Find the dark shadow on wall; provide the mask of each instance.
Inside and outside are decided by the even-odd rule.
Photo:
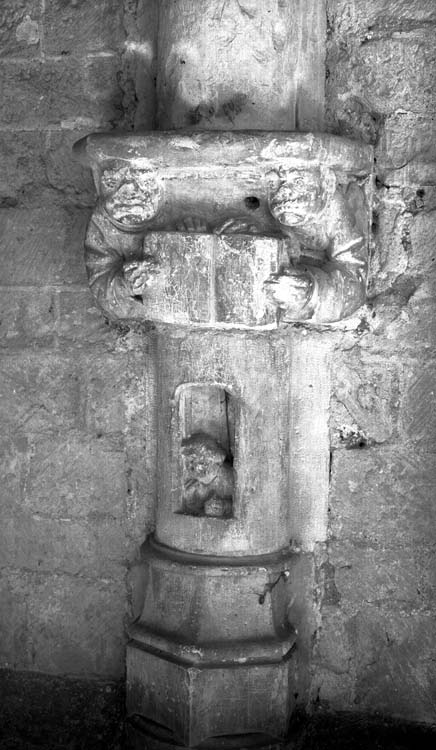
[[[108,682],[49,676],[35,673],[0,670],[0,750],[138,750],[129,743],[124,720],[124,682]],[[426,726],[402,722],[377,714],[371,715],[347,713],[330,714],[319,711],[310,717],[302,713],[294,716],[288,740],[282,750],[402,750],[433,750],[436,745],[436,726]]]

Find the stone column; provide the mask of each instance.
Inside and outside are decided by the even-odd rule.
[[[127,664],[127,702],[138,748],[278,747],[286,734],[298,684],[296,661],[305,624],[294,613],[301,591],[299,550],[310,550],[322,535],[328,477],[328,346],[306,335],[311,325],[326,326],[352,314],[364,300],[370,191],[371,149],[330,136],[303,135],[289,130],[322,128],[325,29],[322,2],[231,0],[163,0],[159,5],[158,74],[159,126],[170,130],[140,135],[94,135],[77,144],[78,156],[92,166],[100,201],[86,233],[87,265],[92,292],[107,315],[118,320],[152,321],[156,324],[158,387],[157,530],[143,548],[147,579],[143,612],[130,629]]]
[[[159,5],[158,65],[157,89],[158,93],[158,122],[160,128],[245,129],[322,131],[324,108],[326,17],[324,0],[203,0],[197,3],[190,0],[160,0]]]

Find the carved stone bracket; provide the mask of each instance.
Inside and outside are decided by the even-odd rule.
[[[274,328],[288,322],[330,323],[351,316],[365,301],[373,157],[371,147],[334,136],[277,132],[170,132],[129,135],[90,135],[74,147],[80,160],[92,168],[99,199],[86,235],[86,263],[90,285],[97,301],[108,317],[218,328]]]
[[[91,135],[75,145],[80,160],[92,168],[99,199],[86,234],[86,263],[91,290],[106,315],[116,320],[161,322],[175,327],[157,331],[159,376],[153,405],[157,414],[156,489],[156,526],[143,551],[145,575],[143,607],[130,627],[127,654],[127,711],[138,738],[136,748],[217,748],[254,747],[275,750],[286,735],[299,687],[299,665],[306,652],[299,633],[304,585],[298,577],[299,561],[291,540],[298,539],[301,507],[313,508],[328,470],[328,453],[308,396],[324,363],[323,352],[308,355],[294,335],[267,337],[267,332],[292,322],[327,324],[351,316],[365,301],[373,157],[371,147],[333,136],[257,130]],[[299,438],[310,422],[311,431],[305,442]],[[245,335],[236,329],[249,329],[266,335]],[[322,439],[318,453],[310,445]],[[211,337],[203,329],[216,329]]]

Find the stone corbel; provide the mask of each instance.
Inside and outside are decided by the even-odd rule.
[[[290,322],[331,323],[351,316],[365,301],[368,250],[369,194],[371,189],[372,149],[334,136],[281,133],[176,133],[123,136],[91,136],[76,147],[80,159],[93,168],[99,203],[91,219],[86,238],[86,260],[89,282],[96,299],[109,317],[223,328],[273,328]]]

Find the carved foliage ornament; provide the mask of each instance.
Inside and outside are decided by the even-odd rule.
[[[177,132],[136,135],[92,135],[75,145],[79,158],[92,167],[99,199],[86,235],[86,262],[91,288],[100,306],[112,318],[157,321],[213,327],[274,327],[286,322],[301,321],[327,324],[350,316],[364,303],[367,269],[372,160],[372,148],[334,136],[286,133],[197,132],[188,134]]]

